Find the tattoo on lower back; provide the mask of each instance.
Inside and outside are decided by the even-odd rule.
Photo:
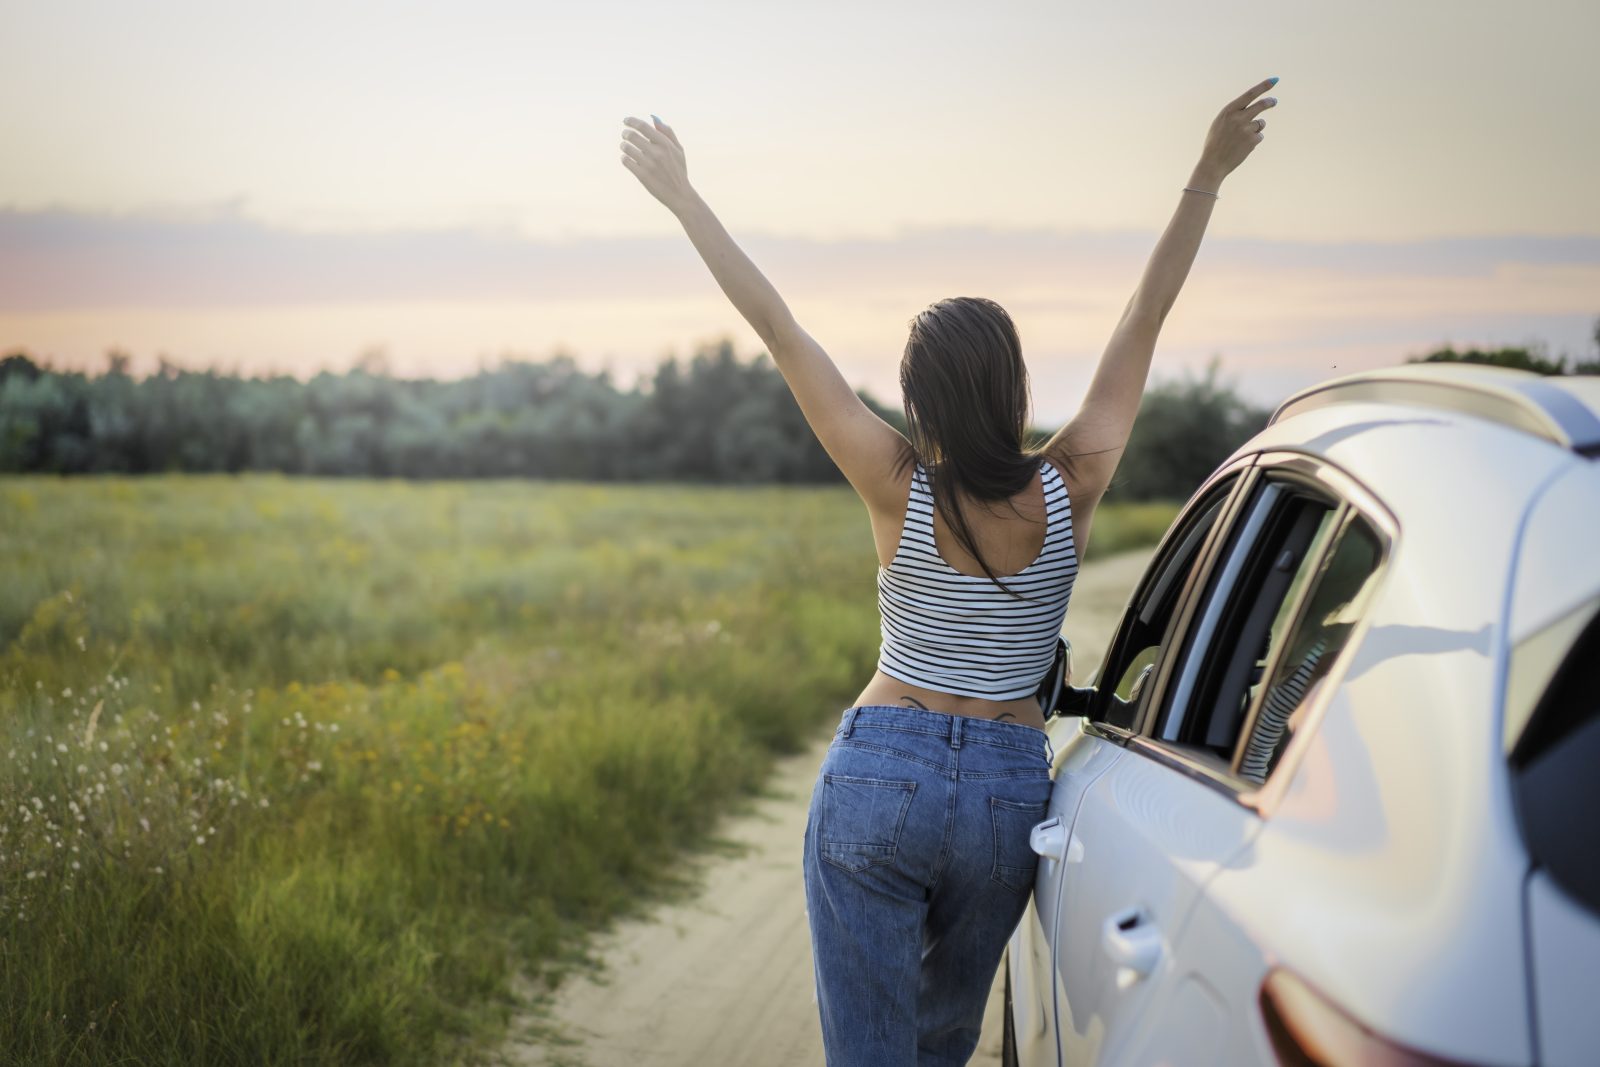
[[[914,698],[904,694],[901,699],[904,701],[908,701],[921,710],[928,710],[925,705],[922,704]]]
[[[1011,713],[1001,713],[1000,715],[996,716],[995,721],[1004,721],[1008,719],[1015,719],[1015,715]]]

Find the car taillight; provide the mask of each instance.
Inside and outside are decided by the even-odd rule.
[[[1260,989],[1259,1002],[1264,1023],[1279,1062],[1289,1067],[1468,1067],[1460,1061],[1443,1059],[1397,1045],[1370,1030],[1288,970],[1276,968],[1269,972]]]

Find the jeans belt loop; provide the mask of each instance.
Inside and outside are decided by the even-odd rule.
[[[950,745],[954,749],[960,749],[963,732],[964,718],[958,715],[951,715]]]
[[[853,706],[846,711],[843,726],[842,737],[849,738],[853,730],[854,724],[858,709],[857,707]]]

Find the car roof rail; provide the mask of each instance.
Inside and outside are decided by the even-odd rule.
[[[1600,457],[1600,375],[1541,375],[1531,371],[1494,365],[1443,361],[1430,363],[1422,362],[1351,373],[1301,389],[1283,401],[1272,415],[1269,425],[1295,414],[1342,402],[1375,402],[1426,406],[1479,417],[1541,437],[1586,457]]]

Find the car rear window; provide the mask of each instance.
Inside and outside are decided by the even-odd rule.
[[[1523,836],[1534,863],[1548,870],[1553,880],[1595,915],[1600,916],[1600,813],[1600,599],[1584,606],[1589,618],[1532,709],[1510,755],[1513,792]],[[1512,652],[1512,673],[1517,671],[1517,658],[1539,655],[1539,635],[1533,635]]]

